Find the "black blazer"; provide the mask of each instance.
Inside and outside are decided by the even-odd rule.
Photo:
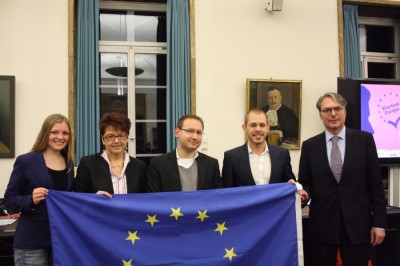
[[[74,191],[79,192],[95,193],[100,190],[113,194],[114,193],[109,166],[106,160],[101,156],[102,152],[96,154],[83,157],[81,160],[77,170],[77,174],[74,183]],[[143,161],[129,156],[130,160],[125,171],[127,184],[127,193],[136,193],[145,192],[146,180],[146,165]]]
[[[251,170],[247,143],[243,145],[225,152],[223,163],[222,176],[224,187],[233,187],[255,185],[255,182]],[[271,161],[271,172],[270,183],[275,183],[286,182],[291,179],[296,180],[296,179],[292,171],[290,154],[288,150],[278,146],[268,144],[267,143]]]
[[[147,190],[150,192],[182,191],[182,189],[176,155],[176,150],[151,159],[148,169]],[[199,152],[199,156],[196,158],[198,173],[198,181],[197,190],[202,190],[219,188],[223,187],[222,181],[220,175],[219,165],[218,160]]]
[[[303,142],[299,168],[299,181],[311,198],[309,218],[310,234],[313,240],[321,243],[336,244],[339,238],[340,215],[342,215],[351,244],[369,243],[371,227],[386,228],[386,206],[383,187],[379,165],[375,143],[371,134],[366,132],[346,128],[345,151],[341,180],[339,185],[330,169],[327,152],[325,132],[311,138]]]

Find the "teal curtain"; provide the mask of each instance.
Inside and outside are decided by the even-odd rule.
[[[76,140],[76,164],[79,164],[81,157],[98,152],[100,149],[100,135],[98,127],[98,122],[100,118],[99,97],[99,51],[98,47],[99,37],[99,0],[77,0],[77,24],[76,47],[77,51],[76,58]]]
[[[344,65],[345,77],[358,78],[362,78],[362,68],[360,54],[359,29],[358,31],[358,9],[357,5],[343,4],[343,21],[344,27],[343,31],[344,37]]]
[[[173,150],[176,146],[176,140],[174,136],[174,130],[177,122],[181,116],[190,113],[190,33],[189,28],[190,24],[189,15],[189,0],[167,0],[167,151]]]

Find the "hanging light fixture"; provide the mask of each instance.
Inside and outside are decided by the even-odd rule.
[[[105,71],[111,75],[116,76],[117,78],[117,95],[121,96],[124,95],[124,84],[123,79],[127,78],[128,76],[128,69],[126,65],[126,61],[124,64],[123,58],[121,56],[117,56],[118,59],[119,57],[120,62],[120,66],[107,68]],[[144,70],[140,68],[135,68],[135,76],[142,74]]]
[[[106,72],[114,76],[121,77],[127,77],[127,67],[126,67],[120,66],[122,67],[114,67],[108,68],[107,67]],[[144,71],[143,69],[139,68],[135,68],[135,76],[137,76],[143,73]]]

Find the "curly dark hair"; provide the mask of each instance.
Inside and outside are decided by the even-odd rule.
[[[103,136],[107,127],[110,126],[114,128],[115,129],[120,130],[124,132],[128,135],[129,135],[130,128],[131,126],[131,122],[129,118],[124,114],[115,112],[110,112],[112,113],[105,113],[102,118],[101,118],[99,123],[100,133]]]

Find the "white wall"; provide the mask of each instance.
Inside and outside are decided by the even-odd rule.
[[[301,141],[323,130],[315,105],[317,98],[325,92],[336,90],[336,79],[339,74],[337,13],[336,0],[311,0],[307,1],[283,0],[283,12],[265,12],[266,0],[197,0],[195,5],[196,11],[196,40],[197,112],[205,121],[205,131],[209,144],[206,153],[219,159],[222,168],[223,151],[243,144],[244,136],[241,128],[245,111],[246,78],[303,80],[301,130]],[[0,0],[0,16],[2,23],[0,27],[0,75],[16,75],[16,155],[28,152],[32,146],[44,118],[51,113],[60,113],[67,114],[67,93],[68,79],[67,51],[68,47],[67,30],[68,17],[67,0]],[[5,191],[12,168],[15,159],[0,159],[0,198]],[[291,151],[292,165],[297,175],[299,151]]]
[[[306,1],[284,0],[282,12],[265,12],[266,0],[198,0],[196,4],[196,38],[197,112],[205,121],[205,131],[208,138],[208,154],[218,158],[222,166],[223,151],[244,144],[244,135],[241,128],[246,110],[246,78],[302,80],[301,141],[323,131],[315,104],[319,96],[328,91],[336,91],[336,79],[339,73],[337,5],[335,0],[324,1],[314,0]],[[291,151],[293,171],[297,175],[300,151]]]
[[[28,152],[32,147],[43,121],[49,114],[56,113],[68,114],[68,21],[68,0],[63,0],[0,0],[0,75],[12,75],[16,76],[15,151],[16,156]],[[0,159],[0,197],[3,197],[12,169],[15,158],[10,159]]]

